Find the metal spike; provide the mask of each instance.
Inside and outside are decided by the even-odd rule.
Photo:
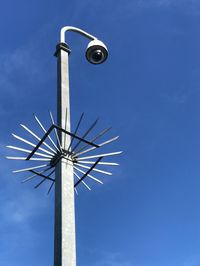
[[[49,178],[55,171],[56,169],[55,167],[52,172],[51,170],[51,173],[49,174],[48,175]]]
[[[94,171],[108,175],[112,175],[112,173],[110,172],[105,171],[95,168],[93,168],[93,172]],[[86,169],[89,169],[92,168],[78,163],[73,163],[76,165]]]
[[[98,164],[102,158],[102,157],[98,159],[97,162],[94,162],[93,166],[88,168],[90,170],[88,171],[87,172],[87,173],[82,170],[79,168],[75,166],[74,165],[74,164],[69,163],[69,165],[74,166],[72,167],[81,173],[85,175],[85,177],[87,176],[96,181],[99,183],[103,184],[103,182],[91,175],[88,173],[91,172],[94,168],[94,166]]]
[[[79,181],[75,183],[74,187],[75,187],[88,176],[89,176],[89,174],[95,167],[98,163],[100,161],[104,158],[103,157],[99,157],[97,160],[90,168],[82,177]]]
[[[97,123],[99,119],[96,119],[95,121],[85,133],[82,137],[84,139],[95,126]],[[73,148],[71,152],[75,151],[78,146],[80,145],[81,141],[80,139],[79,141]]]
[[[102,184],[104,183],[100,180],[96,178],[90,174],[88,174],[86,175],[95,181],[101,184]],[[85,174],[87,173],[75,166],[74,167],[74,168],[75,169],[81,173],[84,174]],[[94,170],[94,169],[93,168],[93,170]]]
[[[78,156],[78,160],[81,161],[87,159],[93,158],[104,157],[110,156],[117,155],[122,153],[122,151],[118,151],[120,152],[115,152],[104,154],[95,155],[91,156],[83,157],[79,158]]]
[[[16,173],[23,172],[35,169],[42,168],[50,165],[46,164],[45,165],[41,165],[33,167],[22,169],[13,171],[13,173]]]
[[[98,144],[99,147],[101,147],[114,141],[118,139],[120,137],[118,136],[115,137],[110,139],[106,141],[101,143],[102,144]],[[75,156],[79,156],[80,155],[96,149],[98,147],[92,147],[90,148],[85,150],[81,152],[75,154]]]
[[[7,159],[16,160],[26,160],[27,157],[16,157],[6,156]],[[37,161],[51,161],[51,159],[43,158],[31,158],[28,160]]]
[[[97,164],[102,165],[106,165],[115,166],[119,166],[119,164],[118,163],[106,162],[100,162]],[[96,162],[94,161],[80,161],[82,164],[93,164]],[[79,162],[79,161],[78,159],[77,162]]]
[[[92,139],[91,138],[90,142],[93,142],[102,136],[106,133],[112,128],[110,127],[106,129],[105,129],[102,131]],[[78,153],[85,149],[85,148],[89,146],[89,144],[87,144],[83,147],[81,148],[76,152]]]
[[[50,177],[50,176],[52,173],[46,176],[43,174],[39,174],[41,173],[34,171],[36,170],[30,170],[30,172],[34,173],[32,174],[37,174],[37,175],[42,177],[43,178],[47,180],[54,181],[56,180]],[[52,167],[51,166],[51,168],[52,168]],[[54,172],[54,171],[53,170],[53,172]]]
[[[60,141],[58,134],[58,132],[56,128],[54,128],[55,133],[57,140],[60,150],[61,152],[62,150],[62,149]],[[56,124],[54,122],[53,116],[50,110],[49,112],[52,124]]]
[[[47,196],[49,194],[55,182],[52,182],[52,183],[47,193]]]
[[[28,141],[21,137],[12,133],[12,136],[21,141],[27,144],[28,144],[33,147],[35,147],[38,146],[33,143],[29,141]],[[51,152],[46,150],[43,148],[39,147],[38,149],[44,151],[44,152],[53,156],[54,156],[54,153]]]
[[[87,189],[91,191],[91,188],[82,180],[81,182],[85,185]],[[82,179],[79,177],[77,173],[76,174],[74,170],[73,172],[74,174],[80,181]]]
[[[43,175],[43,180],[37,184],[34,188],[36,189],[37,188],[43,183],[47,180],[47,178],[51,176],[51,173],[52,175],[55,171],[55,168],[52,172],[45,177]]]
[[[30,176],[23,180],[22,181],[21,183],[24,183],[32,179],[37,176],[39,175],[35,174],[31,176]]]
[[[21,151],[23,152],[30,153],[33,151],[25,149],[19,147],[13,146],[5,146],[8,148]],[[51,156],[44,154],[36,152],[35,151],[35,155],[37,155],[48,158],[52,159],[52,156]]]
[[[21,124],[20,125],[27,131],[38,140],[41,141],[41,138],[39,137],[27,127],[25,125]],[[56,151],[52,148],[45,142],[41,143],[47,147],[56,154]]]
[[[44,132],[46,135],[47,131],[42,124],[38,117],[34,114],[33,114],[35,119],[41,128]],[[58,152],[60,152],[60,151],[55,143],[49,135],[47,135],[48,138],[51,142]]]
[[[84,114],[83,112],[79,120],[75,130],[74,135],[76,135],[79,127],[83,118]],[[75,138],[74,136],[73,136],[70,143],[68,148],[67,151],[69,151],[72,145]]]
[[[24,183],[28,181],[37,176],[38,176],[38,174],[34,174],[34,175],[28,177],[21,182],[22,183]],[[42,173],[46,172],[52,168],[53,167],[50,167],[40,172],[38,173],[40,174],[44,174]]]
[[[78,194],[78,192],[76,188],[74,188],[74,189],[76,193],[77,196]]]
[[[40,185],[46,181],[46,179],[41,180],[34,188],[35,188],[35,189],[39,187]]]

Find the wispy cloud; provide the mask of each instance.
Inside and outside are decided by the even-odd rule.
[[[174,0],[176,1],[172,0],[138,0],[138,5],[139,7],[143,7],[145,8],[154,6],[155,7],[166,7],[168,6],[178,4],[176,3],[180,1]]]
[[[51,35],[52,29],[52,23],[44,25],[36,32],[27,38],[27,39],[23,45],[18,46],[12,50],[0,53],[0,80],[1,100],[0,115],[3,115],[4,110],[9,111],[9,103],[11,103],[14,108],[17,102],[24,101],[28,99],[27,95],[32,95],[37,92],[37,88],[41,87],[49,81],[48,78],[51,79],[52,75],[47,75],[49,68],[49,60],[51,60],[51,57],[46,57],[45,53],[51,45],[51,42],[46,42],[46,38]],[[52,52],[52,59],[53,57],[53,50]]]
[[[133,263],[129,262],[126,260],[122,259],[119,253],[111,253],[104,255],[104,257],[99,261],[94,264],[94,266],[134,266]]]
[[[155,7],[159,8],[170,7],[179,7],[183,10],[188,13],[194,14],[194,15],[199,13],[200,11],[200,2],[197,0],[138,0],[138,7],[143,8],[148,8]]]
[[[0,209],[1,217],[1,221],[0,223],[5,224],[17,225],[21,226],[28,226],[30,221],[35,217],[41,214],[48,206],[48,201],[44,199],[40,200],[36,194],[35,191],[29,191],[25,189],[24,189],[22,194],[16,191],[16,195],[11,199],[6,201],[5,203],[1,205]]]
[[[0,245],[1,254],[0,259],[0,264],[2,264],[2,260],[6,258],[7,254],[11,253],[15,254],[16,249],[22,250],[25,244],[31,247],[34,245],[34,240],[43,237],[39,235],[40,231],[38,230],[37,221],[39,219],[46,216],[49,210],[51,204],[51,200],[49,200],[49,197],[44,197],[44,195],[39,196],[35,190],[31,190],[24,186],[23,189],[23,193],[18,182],[17,186],[13,179],[13,183],[11,188],[11,182],[10,187],[6,186],[5,190],[1,190],[0,199],[1,204],[0,205],[0,232],[1,236]],[[7,180],[11,177],[7,176]],[[4,183],[1,184],[4,185]]]
[[[172,104],[185,104],[190,96],[190,93],[188,91],[182,90],[176,90],[176,91],[170,94],[169,93],[165,93],[161,94],[161,98],[165,101],[164,102]]]
[[[84,254],[87,253],[89,254],[89,257],[94,257],[95,259],[96,260],[91,262],[93,263],[89,264],[89,265],[94,266],[135,266],[137,265],[132,262],[134,261],[130,261],[126,258],[124,258],[123,254],[118,253],[120,252],[110,251],[100,250],[88,248],[84,246],[84,247],[81,248],[84,250]],[[86,264],[88,265],[88,263]]]

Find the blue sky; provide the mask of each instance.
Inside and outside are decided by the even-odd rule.
[[[37,190],[33,189],[34,181],[21,185],[21,181],[25,175],[12,174],[11,171],[20,168],[21,164],[4,159],[9,152],[4,146],[17,143],[11,136],[12,131],[22,136],[23,131],[18,124],[23,123],[38,130],[32,115],[33,111],[48,125],[48,110],[56,111],[56,59],[53,55],[59,39],[59,31],[62,26],[71,25],[82,28],[97,36],[106,43],[110,51],[109,60],[100,66],[94,66],[87,63],[84,54],[87,40],[73,33],[69,34],[67,38],[72,50],[70,57],[70,77],[72,124],[73,128],[83,110],[86,114],[85,125],[89,125],[96,117],[100,117],[99,129],[112,125],[111,136],[119,134],[120,140],[111,146],[111,150],[124,150],[123,155],[115,158],[121,167],[112,168],[113,176],[102,177],[104,186],[93,183],[91,193],[81,186],[76,201],[77,265],[86,266],[200,266],[200,214],[199,210],[200,194],[200,104],[200,48],[200,4],[198,0],[146,0],[118,1],[110,0],[94,1],[90,0],[58,1],[37,0],[21,1],[9,0],[1,4],[0,15],[0,87],[1,91],[0,106],[1,131],[0,138],[0,174],[1,178],[0,197],[0,265],[9,266],[45,266],[53,265],[53,226],[54,194],[46,196],[46,183]]]

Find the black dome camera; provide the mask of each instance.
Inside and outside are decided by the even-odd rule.
[[[86,52],[86,57],[89,62],[93,64],[100,64],[104,62],[107,59],[108,55],[108,50],[104,43],[96,39],[94,40],[92,40],[88,45]]]

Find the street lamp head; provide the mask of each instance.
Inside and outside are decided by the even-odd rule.
[[[86,57],[89,62],[93,64],[100,64],[104,62],[107,59],[108,55],[108,50],[104,43],[96,39],[94,40],[93,40],[88,44],[86,52]]]

